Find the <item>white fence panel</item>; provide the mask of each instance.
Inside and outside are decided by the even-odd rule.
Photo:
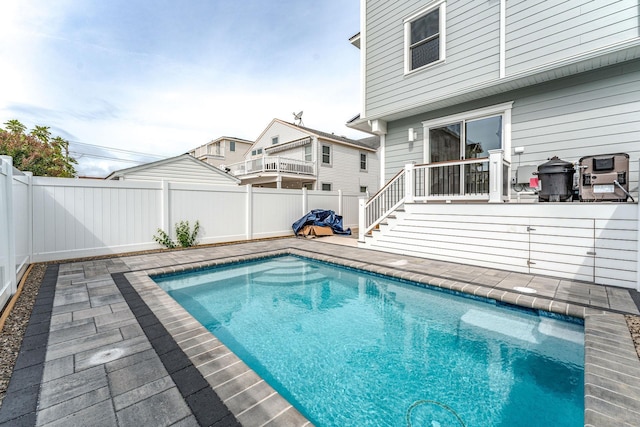
[[[339,206],[338,191],[317,191],[308,191],[308,209],[310,210],[319,209],[332,210],[337,213],[339,212]]]
[[[188,184],[169,183],[169,199],[170,211],[168,223],[171,230],[170,235],[175,238],[175,224],[181,221],[189,221],[192,230],[196,221],[200,222],[200,231],[198,237],[198,243],[213,243],[246,239],[246,227],[247,193],[245,187],[221,186],[211,186]]]
[[[31,250],[30,246],[31,238],[30,232],[31,222],[31,209],[29,185],[30,177],[26,175],[19,176],[14,173],[13,180],[13,222],[15,237],[16,267],[17,271],[23,270],[30,262],[30,258]]]
[[[293,234],[292,224],[303,216],[302,207],[302,190],[296,190],[276,189],[262,188],[253,188],[253,237],[258,238],[287,235]]]
[[[33,177],[33,254],[35,262],[149,249],[158,247],[152,238],[161,224],[161,183],[144,182],[93,181],[73,179]]]
[[[343,224],[345,228],[352,227],[358,227],[359,203],[359,199],[364,197],[364,193],[359,193],[357,194],[343,194],[342,209],[341,215],[343,216]]]
[[[14,267],[10,259],[11,246],[13,243],[10,238],[10,230],[13,225],[9,223],[10,219],[9,210],[11,206],[10,194],[9,189],[11,185],[11,165],[2,158],[0,158],[0,252],[0,307],[3,307],[14,292],[12,288],[12,274],[11,272]]]

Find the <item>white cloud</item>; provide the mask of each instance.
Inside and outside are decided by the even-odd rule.
[[[292,121],[294,112],[304,110],[303,122],[309,127],[357,138],[366,136],[344,127],[344,122],[359,112],[359,53],[346,39],[358,30],[357,0],[341,1],[336,0],[314,5],[312,15],[307,7],[288,5],[291,16],[281,19],[259,9],[272,7],[267,3],[253,2],[249,5],[223,0],[213,3],[184,3],[157,9],[152,2],[127,3],[126,13],[118,0],[111,3],[94,2],[29,0],[8,0],[0,4],[0,62],[12,61],[12,67],[3,67],[0,83],[0,123],[16,117],[28,126],[47,125],[69,139],[91,144],[168,156],[178,155],[221,135],[255,139],[274,117]],[[83,158],[80,166],[97,171],[111,170],[116,166],[102,160]],[[247,7],[251,7],[252,14],[238,13]],[[132,26],[141,16],[149,19]],[[239,22],[254,31],[245,32]],[[177,18],[176,8],[185,9]],[[265,22],[265,16],[277,20]]]

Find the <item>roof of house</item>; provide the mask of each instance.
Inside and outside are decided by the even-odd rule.
[[[253,141],[247,140],[242,138],[226,136],[222,136],[208,142],[204,144],[202,144],[188,151],[189,152],[195,151],[197,149],[219,141],[226,140],[234,141],[236,142],[249,144],[249,145],[253,144]]]
[[[276,122],[288,126],[292,128],[301,130],[319,138],[338,143],[367,149],[376,151],[380,144],[379,137],[369,137],[358,140],[349,138],[331,133],[325,132],[303,126],[301,126],[278,119],[273,119],[272,121],[265,129],[256,140],[256,142],[260,140],[270,127]],[[280,143],[285,144],[291,141],[287,141]]]
[[[120,178],[128,174],[137,173],[146,170],[166,165],[170,163],[187,161],[193,163],[194,167],[205,168],[213,173],[239,184],[240,180],[216,167],[211,165],[185,153],[181,155],[157,161],[144,164],[129,168],[118,170],[113,172],[104,179],[107,180],[111,180]]]

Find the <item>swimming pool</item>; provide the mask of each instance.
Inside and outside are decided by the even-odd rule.
[[[295,257],[279,257],[184,274],[159,277],[154,279],[196,318],[316,425],[423,425],[436,426],[541,425],[572,426],[583,425],[583,329],[581,325],[459,297],[367,273]]]

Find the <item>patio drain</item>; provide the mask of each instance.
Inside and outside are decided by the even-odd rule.
[[[111,349],[98,352],[90,358],[90,363],[92,366],[95,365],[104,364],[110,362],[119,358],[124,354],[124,350],[119,348],[114,348],[116,349]]]

